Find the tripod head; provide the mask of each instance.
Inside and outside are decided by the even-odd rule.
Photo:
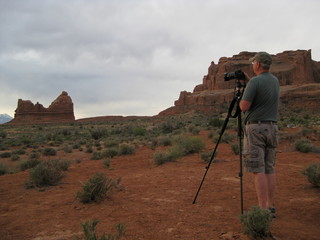
[[[228,112],[228,116],[234,118],[236,118],[240,113],[241,115],[241,110],[239,106],[239,104],[246,86],[246,84],[245,79],[243,79],[235,78],[235,79],[234,97],[229,107]],[[236,107],[235,111],[234,112],[234,107]]]

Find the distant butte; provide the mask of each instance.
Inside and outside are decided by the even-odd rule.
[[[73,107],[73,103],[71,98],[67,92],[63,91],[51,104],[48,108],[43,107],[43,105],[39,103],[34,104],[29,100],[25,100],[19,99],[17,108],[15,111],[15,115],[13,120],[7,124],[23,124],[46,123],[52,123],[71,122],[75,121],[75,119]]]

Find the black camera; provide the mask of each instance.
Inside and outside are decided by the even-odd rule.
[[[224,75],[224,81],[228,81],[233,79],[244,80],[245,80],[246,77],[243,71],[242,70],[238,70],[234,72],[226,73]]]

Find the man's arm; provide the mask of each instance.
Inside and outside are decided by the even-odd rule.
[[[240,109],[244,112],[248,111],[250,108],[252,103],[249,101],[245,100],[241,100],[239,105]]]

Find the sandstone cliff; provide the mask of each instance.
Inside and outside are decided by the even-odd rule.
[[[196,86],[192,92],[182,91],[180,94],[179,99],[175,101],[174,106],[159,113],[159,115],[168,115],[185,113],[192,111],[196,111],[208,114],[218,114],[223,111],[225,112],[233,98],[235,83],[233,80],[229,81],[224,81],[224,72],[233,72],[239,69],[247,73],[250,77],[254,76],[251,63],[248,59],[256,54],[253,52],[242,52],[230,58],[224,57],[220,58],[218,64],[212,62],[208,69],[208,74],[203,77],[202,83]],[[320,62],[313,61],[311,58],[311,50],[298,50],[296,51],[286,51],[272,56],[273,60],[272,66],[270,70],[274,75],[278,77],[281,86],[281,99],[285,98],[284,104],[289,103],[291,97],[288,93],[289,90],[283,86],[296,86],[289,89],[293,99],[296,91],[300,93],[300,98],[304,94],[304,100],[313,102],[320,100]],[[317,93],[312,97],[308,97],[310,89],[314,89]],[[300,89],[299,86],[312,83],[309,87]],[[309,104],[311,111],[318,111],[312,108],[313,104]]]
[[[15,115],[13,120],[8,124],[23,124],[46,123],[53,123],[66,122],[70,122],[75,120],[73,108],[73,103],[71,98],[67,92],[63,91],[60,96],[55,99],[47,109],[42,104],[38,103],[34,104],[29,100],[25,100],[19,99],[17,108],[15,111]]]

